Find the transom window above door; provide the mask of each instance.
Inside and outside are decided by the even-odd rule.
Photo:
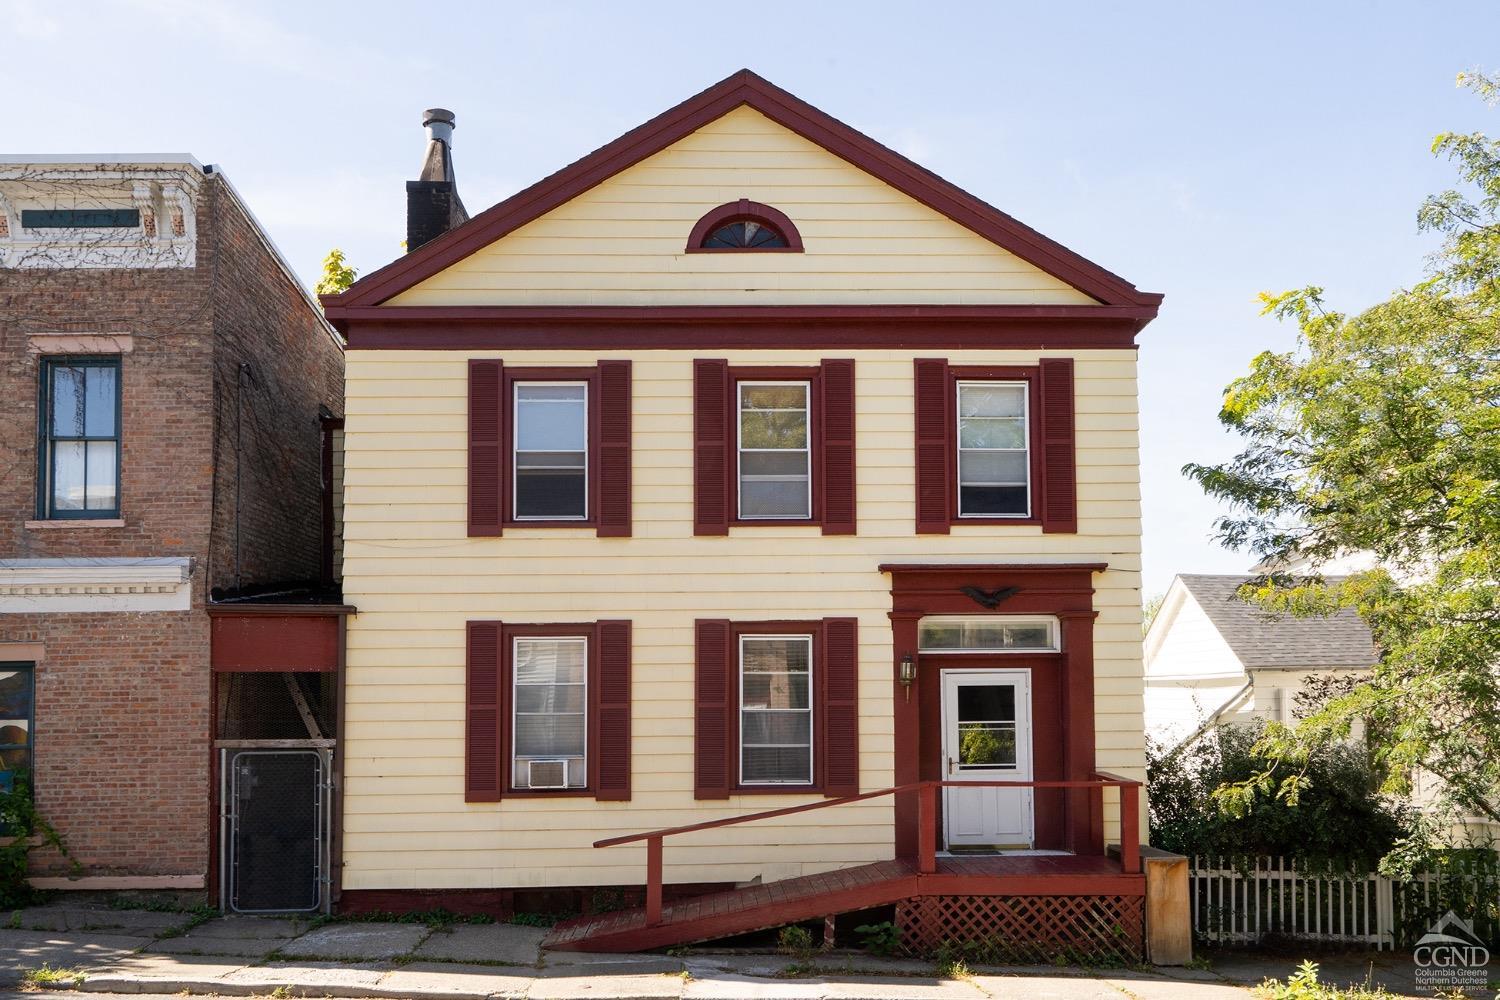
[[[1030,456],[1027,408],[1028,384],[1024,382],[995,382],[960,381],[957,385],[958,439],[958,517],[1028,517],[1030,512]]]
[[[811,382],[742,382],[737,383],[738,509],[740,519],[808,519],[812,518],[811,386]]]
[[[587,520],[588,514],[588,384],[584,382],[516,382],[514,388],[514,519],[519,520]]]
[[[1055,618],[1026,618],[1002,616],[939,616],[921,618],[918,628],[918,651],[933,653],[993,653],[1054,652],[1059,650],[1058,623]]]

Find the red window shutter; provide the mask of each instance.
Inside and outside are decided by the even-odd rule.
[[[631,411],[632,407],[631,362],[627,360],[599,361],[599,405],[598,494],[598,537],[629,537],[632,532],[631,487]]]
[[[597,685],[597,741],[594,752],[598,762],[596,798],[606,800],[629,800],[631,792],[631,623],[627,620],[606,620],[597,623],[597,635],[600,675]]]
[[[698,359],[694,364],[694,535],[726,535],[728,531],[728,432],[729,382],[727,360]]]
[[[1042,442],[1042,494],[1040,516],[1044,533],[1075,533],[1077,529],[1077,511],[1074,362],[1072,358],[1045,358],[1040,360],[1040,423]]]
[[[728,797],[730,756],[728,741],[728,714],[730,710],[731,642],[731,628],[728,620],[697,620],[696,625],[694,764],[695,799],[724,799]]]
[[[916,359],[914,366],[916,533],[948,533],[953,506],[949,454],[956,446],[956,430],[949,418],[951,389],[947,361],[943,359]]]
[[[855,380],[855,363],[852,359],[823,360],[819,379],[822,402],[821,426],[822,450],[822,534],[856,534]]]
[[[467,627],[465,749],[465,802],[491,802],[500,800],[504,780],[502,728],[504,712],[501,657],[502,641],[502,624],[494,621],[469,621]]]
[[[825,795],[832,797],[859,794],[858,703],[858,626],[855,618],[830,618],[824,620],[822,632],[824,669],[822,745]]]
[[[497,536],[501,534],[504,500],[505,447],[502,361],[471,359],[469,363],[468,488],[468,535],[473,536]]]

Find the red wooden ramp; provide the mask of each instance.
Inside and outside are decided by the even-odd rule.
[[[935,872],[922,875],[913,861],[891,860],[700,896],[665,905],[659,922],[650,923],[644,908],[584,917],[556,926],[542,944],[548,949],[611,952],[637,951],[706,941],[838,914],[929,897],[1141,897],[1144,893],[1144,876],[1123,873],[1119,862],[1105,857],[1056,856],[1005,856],[989,858],[938,858]]]
[[[1144,892],[1137,831],[1140,782],[1099,771],[1089,780],[961,783],[964,788],[993,787],[1057,788],[1087,792],[1102,817],[1104,788],[1120,790],[1120,860],[1105,857],[1101,833],[1085,854],[938,858],[935,848],[939,791],[958,782],[926,781],[773,810],[601,840],[595,848],[646,842],[646,905],[642,909],[582,918],[555,927],[543,945],[562,950],[633,951],[710,940],[899,902],[898,918],[911,928],[915,940],[930,942],[986,934],[1026,934],[1066,945],[1129,923],[1128,936],[1139,943]],[[664,905],[663,844],[668,837],[785,816],[905,793],[916,795],[917,858],[886,861],[732,890]],[[1067,926],[1081,926],[1083,938],[1075,938]]]

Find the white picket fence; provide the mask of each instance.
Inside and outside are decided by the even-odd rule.
[[[1194,934],[1201,940],[1218,944],[1251,944],[1272,936],[1385,949],[1407,944],[1458,898],[1469,902],[1461,916],[1476,921],[1476,931],[1493,934],[1500,902],[1493,871],[1486,873],[1474,866],[1458,865],[1443,873],[1421,873],[1409,882],[1397,882],[1374,872],[1333,872],[1318,868],[1300,870],[1295,860],[1278,857],[1239,858],[1194,856],[1190,863],[1190,891]]]

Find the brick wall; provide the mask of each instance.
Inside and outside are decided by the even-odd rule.
[[[209,868],[211,717],[208,619],[204,607],[209,585],[232,585],[234,579],[235,411],[238,364],[249,362],[255,380],[245,388],[240,460],[240,581],[247,585],[318,577],[321,526],[318,404],[342,411],[342,354],[221,182],[210,176],[199,194],[197,267],[190,269],[0,270],[0,552],[0,559],[81,556],[187,556],[193,559],[191,612],[27,614],[0,613],[0,642],[41,642],[46,652],[36,674],[35,788],[41,812],[61,831],[86,875],[207,874]],[[30,333],[130,333],[133,350],[122,359],[121,526],[27,527],[36,515],[36,445],[39,357],[30,350]],[[47,858],[41,870],[60,871],[61,859]]]
[[[317,581],[322,547],[320,403],[339,416],[343,408],[343,354],[303,295],[269,253],[232,191],[216,183],[209,194],[213,238],[212,259],[220,262],[214,293],[215,338],[214,373],[220,458],[210,586],[228,588],[286,581]]]

